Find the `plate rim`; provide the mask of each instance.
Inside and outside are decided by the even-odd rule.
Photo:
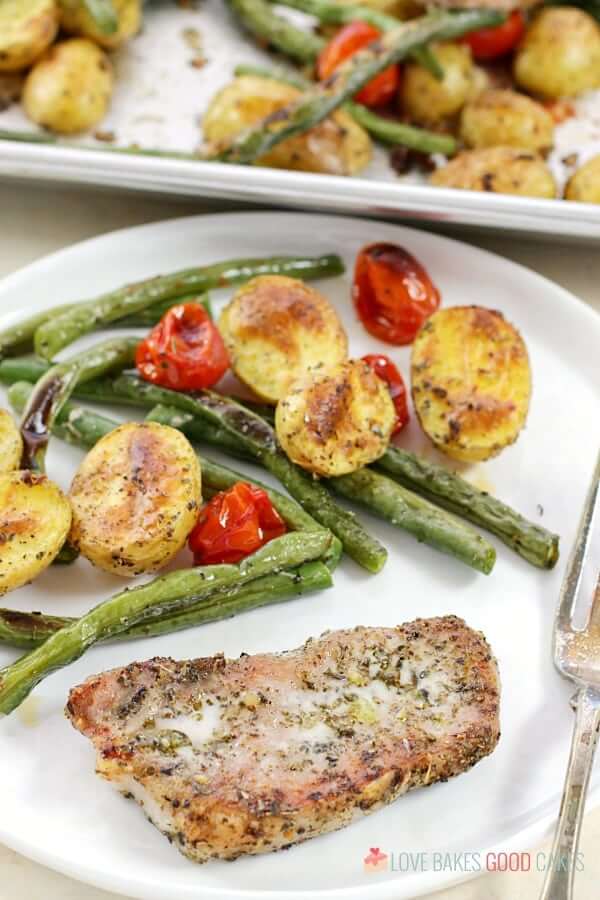
[[[399,897],[418,897],[486,874],[485,870],[472,873],[448,872],[417,872],[405,878],[401,887],[394,878],[378,883],[330,889],[306,890],[242,890],[217,886],[202,888],[203,896],[223,900],[330,900],[356,900],[360,897],[375,900],[395,900]],[[124,234],[136,238],[152,229],[160,230],[170,225],[184,227],[194,225],[211,228],[211,223],[224,223],[233,218],[251,220],[265,217],[299,220],[299,214],[279,210],[241,211],[197,214],[160,220],[114,230],[88,238],[44,255],[0,279],[0,303],[3,293],[19,287],[19,283],[48,266],[62,265],[64,259],[84,248],[101,250],[103,242],[110,243]],[[163,900],[162,887],[154,891],[151,882],[137,876],[134,883],[118,875],[109,874],[98,868],[91,869],[89,865],[79,866],[76,860],[68,860],[43,849],[29,846],[26,841],[12,834],[0,823],[0,843],[34,861],[79,881],[103,889],[146,900]],[[393,223],[379,221],[377,225],[387,229],[402,229],[409,233],[461,247],[465,246],[479,254],[498,260],[513,270],[537,281],[541,290],[549,287],[586,316],[590,326],[600,335],[600,317],[596,311],[569,290],[524,265],[493,252],[454,238]],[[539,818],[506,839],[490,845],[480,851],[483,859],[487,853],[522,851],[540,843],[547,835],[556,817],[555,803],[550,799],[541,806]],[[325,225],[344,224],[365,225],[361,218],[305,212],[300,218],[312,221],[318,219]],[[600,804],[600,782],[591,788],[585,808],[588,812]]]

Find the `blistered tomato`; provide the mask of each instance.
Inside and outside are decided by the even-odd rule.
[[[357,21],[349,24],[341,28],[321,52],[317,62],[317,73],[320,80],[326,80],[344,62],[356,53],[377,39],[380,35],[380,31],[365,22]],[[385,105],[392,101],[397,94],[400,80],[400,71],[398,65],[393,65],[376,76],[366,85],[359,92],[355,97],[356,101],[370,107],[377,107]]]
[[[191,533],[188,540],[196,565],[208,565],[222,563],[236,563],[257,550],[272,539],[285,533],[287,529],[285,523],[271,502],[266,492],[245,482],[238,482],[229,490],[216,494],[202,510],[197,525]]]
[[[216,384],[223,376],[229,367],[228,354],[220,334],[204,308],[196,303],[178,304],[170,309],[137,348],[136,365],[142,378],[153,383],[176,390],[199,390]]]
[[[525,30],[525,19],[521,10],[514,10],[501,25],[472,32],[464,36],[463,41],[469,45],[476,60],[489,60],[501,57],[511,52],[519,42]]]
[[[353,288],[353,299],[358,316],[368,332],[381,340],[394,345],[402,345],[411,343],[422,324],[440,305],[440,295],[425,269],[414,257],[403,248],[391,243],[376,243],[364,247],[358,254],[355,265]]]
[[[407,393],[403,378],[394,363],[386,356],[382,354],[369,354],[361,357],[388,386],[396,411],[396,423],[391,435],[397,434],[408,423],[409,419]]]

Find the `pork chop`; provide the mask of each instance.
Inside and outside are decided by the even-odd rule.
[[[499,735],[499,681],[495,661],[484,637],[455,616],[419,620],[393,628],[360,627],[327,633],[295,650],[226,660],[222,655],[188,661],[156,658],[94,676],[71,691],[66,711],[74,726],[92,741],[97,751],[97,772],[142,804],[147,817],[190,859],[199,862],[216,857],[226,859],[282,848],[344,826],[360,815],[375,810],[413,787],[430,785],[466,771],[495,748]]]

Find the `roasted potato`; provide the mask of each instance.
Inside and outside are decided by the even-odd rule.
[[[516,440],[527,416],[531,389],[531,377],[527,349],[518,331],[498,312],[477,306],[448,308],[436,311],[422,326],[413,344],[411,359],[411,378],[413,403],[422,428],[437,448],[454,459],[470,462],[488,459]]]
[[[86,39],[71,39],[56,44],[47,51],[31,70],[25,82],[22,100],[25,112],[31,120],[48,129],[63,134],[71,134],[87,130],[97,124],[107,112],[113,87],[112,67],[106,54],[92,42]]]
[[[67,499],[58,487],[44,475],[39,475],[26,471],[14,471],[0,475],[0,595],[32,581],[51,564],[66,540],[71,523],[71,508]]]
[[[369,163],[371,156],[371,142],[369,136],[344,110],[337,112],[307,132],[285,140],[257,161],[258,165],[287,169],[343,175],[357,174]],[[203,117],[202,124],[205,141],[215,150],[226,145],[237,134],[297,99],[302,93],[292,86],[270,79],[254,76],[241,76],[236,78],[214,97]]]
[[[0,473],[6,473],[19,468],[21,458],[23,450],[23,441],[19,430],[9,412],[0,408]]]
[[[574,96],[586,90],[600,86],[600,27],[590,15],[574,7],[547,7],[536,15],[517,50],[514,60],[514,76],[518,85],[528,91],[546,98],[555,99]]]
[[[58,31],[59,15],[55,0],[0,0],[0,72],[11,72],[20,70],[32,64],[46,49],[53,41]]]
[[[567,183],[565,191],[565,199],[572,201],[598,204],[600,201],[600,155],[596,155],[576,171],[571,177]]]
[[[106,49],[115,49],[137,34],[141,25],[141,0],[112,0],[118,22],[117,30],[111,34],[106,34],[99,28],[81,0],[58,0],[61,13],[61,25],[66,32],[88,38]]]
[[[336,312],[327,299],[315,289],[296,279],[282,276],[258,276],[241,286],[220,315],[219,328],[231,357],[233,370],[239,379],[251,388],[264,401],[275,404],[286,392],[290,382],[305,374],[307,370],[325,364],[334,365],[346,359],[348,348],[347,336]]]
[[[491,90],[484,91],[466,104],[462,111],[461,117],[460,134],[466,145],[473,148],[482,148],[502,146],[541,151],[551,148],[553,144],[554,122],[548,111],[540,104],[528,97],[510,90]]]
[[[286,394],[277,405],[275,421],[277,436],[285,452],[292,461],[315,474],[327,477],[338,476],[355,471],[379,458],[386,450],[396,419],[395,410],[389,390],[383,380],[362,360],[348,360],[337,365],[308,373],[291,384]]]
[[[474,72],[470,48],[465,44],[448,43],[431,46],[444,71],[444,78],[440,81],[419,64],[410,61],[405,65],[401,88],[401,107],[415,123],[429,127],[446,123],[460,111],[470,94]]]
[[[430,175],[430,183],[437,186],[544,198],[554,198],[557,194],[556,183],[550,170],[542,158],[530,151],[507,147],[494,147],[461,152],[447,164]]]
[[[198,460],[190,444],[182,433],[170,427],[154,423],[128,423],[117,428],[101,439],[89,452],[81,464],[73,480],[70,491],[73,519],[70,542],[98,568],[126,577],[155,571],[168,563],[183,546],[197,519],[201,495],[201,474]]]

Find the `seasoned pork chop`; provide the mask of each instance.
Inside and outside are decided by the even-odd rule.
[[[411,788],[428,785],[461,773],[493,751],[499,736],[499,680],[495,662],[485,638],[455,616],[418,620],[395,628],[360,628],[326,633],[293,651],[225,659],[221,656],[185,661],[157,658],[94,676],[72,690],[66,710],[74,726],[93,741],[98,753],[98,772],[141,803],[148,818],[192,860],[225,859],[281,848],[336,829],[392,800]]]

